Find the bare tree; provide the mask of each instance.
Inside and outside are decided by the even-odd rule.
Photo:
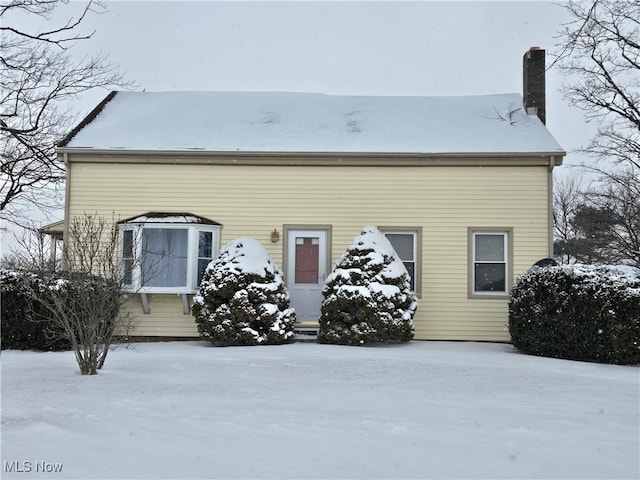
[[[67,3],[63,0],[0,0],[0,149],[3,155],[0,170],[0,219],[16,222],[21,216],[20,208],[27,206],[48,207],[51,199],[42,197],[43,186],[62,183],[65,176],[64,165],[56,158],[55,145],[69,129],[72,119],[64,103],[82,93],[95,88],[126,84],[114,65],[109,63],[102,53],[76,60],[72,57],[71,50],[78,41],[91,38],[94,32],[82,33],[80,27],[90,13],[103,10],[103,6],[94,0],[89,0],[76,16],[59,25],[31,31],[12,25],[12,20],[24,14],[50,20],[56,9]]]
[[[600,159],[612,160],[636,171],[640,170],[640,0],[570,0],[564,5],[572,19],[565,27],[562,33],[559,53],[553,65],[569,76],[571,83],[564,86],[564,93],[571,103],[585,111],[588,118],[599,122],[598,132],[584,151]]]
[[[585,204],[582,181],[580,177],[573,176],[554,182],[553,203],[554,237],[554,253],[557,260],[562,264],[568,264],[575,261],[575,257],[573,257],[566,247],[578,236],[574,222],[574,219],[581,205]]]
[[[95,276],[64,272],[56,275],[42,276],[32,289],[33,298],[48,311],[52,320],[52,327],[48,333],[54,338],[64,338],[70,340],[78,364],[83,375],[93,375],[103,366],[110,348],[114,330],[116,326],[120,304],[120,289],[118,284],[110,279],[105,279]]]
[[[115,222],[96,215],[86,215],[71,218],[65,240],[64,271],[44,276],[32,286],[32,297],[47,310],[52,319],[51,334],[70,341],[82,374],[95,374],[103,365],[116,335],[126,336],[133,325],[131,318],[121,307],[128,297],[123,292],[122,274],[117,264],[117,234]]]
[[[115,217],[109,219],[93,214],[86,214],[74,217],[70,220],[68,227],[68,239],[65,239],[64,254],[64,269],[72,272],[96,275],[105,278],[112,278],[117,279],[120,275],[117,260],[117,228]]]
[[[601,211],[606,213],[611,220],[610,238],[607,248],[611,260],[630,264],[640,268],[640,183],[637,169],[628,167],[608,172],[602,172],[599,179],[588,192],[590,203]]]
[[[587,185],[583,185],[580,179],[570,178],[556,183],[554,191],[554,251],[556,259],[561,263],[585,262],[590,263],[620,263],[640,266],[640,185],[632,168],[619,168],[609,172],[598,170],[598,178]]]
[[[609,239],[609,244],[600,248],[608,260],[638,264],[638,193],[640,189],[640,0],[567,0],[564,5],[571,18],[561,33],[558,55],[552,65],[568,76],[569,82],[563,88],[563,92],[571,104],[583,110],[587,118],[598,123],[597,133],[580,152],[593,157],[599,161],[596,167],[590,167],[591,173],[595,173],[598,179],[586,193],[589,201],[577,219],[584,226],[589,224]],[[589,212],[595,216],[592,220],[585,217]]]

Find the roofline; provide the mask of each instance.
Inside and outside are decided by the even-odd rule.
[[[58,154],[67,154],[69,163],[75,161],[74,155],[83,156],[77,161],[92,163],[136,163],[159,164],[227,164],[250,165],[337,165],[351,166],[355,165],[400,166],[431,165],[500,165],[506,164],[561,165],[566,151],[534,152],[485,152],[481,153],[459,152],[434,153],[362,152],[244,152],[193,150],[142,150],[75,148],[57,148]]]
[[[131,223],[144,223],[148,224],[161,223],[174,223],[178,224],[195,223],[205,225],[221,226],[222,224],[205,217],[186,212],[147,212],[147,213],[135,215],[119,221],[117,222],[118,224]],[[198,219],[198,222],[167,222],[162,220],[168,217],[194,217]],[[135,221],[138,219],[144,217],[148,218],[148,220]]]
[[[43,234],[62,237],[64,229],[65,221],[61,220],[38,228],[38,231]]]
[[[118,92],[116,91],[111,91],[81,122],[77,125],[62,139],[58,145],[58,147],[63,147],[67,145],[72,139],[76,135],[86,126],[92,122],[102,110],[106,104],[112,100]]]

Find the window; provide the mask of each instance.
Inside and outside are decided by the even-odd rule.
[[[133,230],[124,230],[122,233],[122,257],[123,279],[124,285],[131,285],[133,281],[134,248],[133,239]]]
[[[294,283],[299,284],[305,283],[308,284],[318,284],[319,279],[320,249],[320,239],[317,237],[295,237],[295,268]]]
[[[510,266],[510,231],[470,229],[470,296],[503,296],[509,293]]]
[[[219,234],[220,226],[214,222],[196,216],[183,214],[149,214],[120,222],[120,259],[124,282],[128,290],[139,291],[143,293],[193,293],[197,289],[207,265],[217,255],[219,248]]]
[[[204,272],[207,266],[214,257],[213,252],[214,252],[213,243],[214,232],[211,231],[199,230],[198,249],[198,266],[197,270],[198,274],[197,281],[197,285],[200,285]]]
[[[380,227],[379,229],[386,237],[394,248],[403,263],[409,274],[411,289],[415,292],[419,294],[420,290],[421,272],[419,260],[420,258],[421,232],[421,228],[399,227]]]

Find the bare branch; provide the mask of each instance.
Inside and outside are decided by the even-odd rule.
[[[557,258],[563,263],[570,263],[575,260],[591,263],[628,264],[640,267],[640,181],[640,168],[626,168],[610,171],[597,167],[584,167],[597,178],[589,185],[583,186],[573,180],[557,183],[554,194],[554,234]]]
[[[46,310],[51,328],[50,334],[54,338],[64,338],[70,342],[82,375],[94,375],[102,367],[116,335],[127,335],[133,326],[133,319],[120,307],[129,298],[122,293],[122,277],[117,267],[116,247],[117,241],[115,221],[94,215],[85,215],[70,219],[65,244],[65,270],[51,274],[40,274],[32,284],[29,292],[33,299]]]
[[[70,18],[62,25],[49,30],[38,32],[29,32],[25,30],[6,25],[0,26],[0,32],[4,32],[20,38],[52,44],[62,49],[68,48],[74,41],[92,38],[94,31],[89,34],[80,34],[75,31],[84,20],[89,11],[93,11],[96,4],[102,9],[102,5],[92,0],[88,0],[81,13],[77,18]],[[0,4],[0,18],[13,10],[19,10],[37,15],[49,20],[52,13],[59,4],[59,0],[15,0],[9,3],[4,3]]]
[[[571,82],[562,89],[571,104],[583,109],[588,117],[600,121],[601,127],[598,136],[585,151],[591,151],[600,159],[605,152],[603,147],[615,137],[615,142],[609,145],[611,153],[615,155],[615,160],[624,164],[628,162],[639,164],[638,153],[634,146],[638,144],[640,129],[640,20],[640,1],[636,0],[621,2],[617,0],[569,0],[564,6],[573,18],[565,27],[560,38],[559,52],[552,65],[570,78]]]
[[[20,204],[29,203],[34,197],[33,193],[52,183],[63,183],[65,174],[64,166],[55,153],[56,144],[71,127],[73,120],[66,108],[66,104],[80,94],[96,88],[111,89],[116,86],[127,88],[132,84],[123,80],[117,68],[101,53],[74,60],[70,52],[74,42],[90,38],[92,34],[79,34],[78,29],[90,13],[102,11],[102,5],[94,0],[88,0],[77,14],[59,26],[49,27],[45,31],[25,32],[3,21],[0,34],[0,144],[1,150],[0,183],[0,217],[9,221],[16,221]],[[65,0],[11,0],[0,3],[0,18],[12,10],[48,19]]]
[[[584,194],[588,202],[579,221],[586,225],[597,217],[607,220],[594,228],[602,236],[598,254],[592,257],[638,265],[640,261],[638,238],[640,227],[640,208],[638,204],[640,196],[640,0],[568,0],[564,5],[572,19],[564,28],[557,46],[559,52],[552,66],[565,74],[570,81],[562,91],[571,104],[583,110],[587,118],[597,121],[599,128],[593,139],[578,152],[598,159],[598,166],[590,170],[596,171],[598,179]],[[577,214],[568,220],[575,224]],[[557,219],[561,226],[563,219]],[[588,244],[590,239],[583,238]]]

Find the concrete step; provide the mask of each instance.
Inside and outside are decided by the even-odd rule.
[[[317,343],[317,332],[296,332],[294,337],[296,343]]]

